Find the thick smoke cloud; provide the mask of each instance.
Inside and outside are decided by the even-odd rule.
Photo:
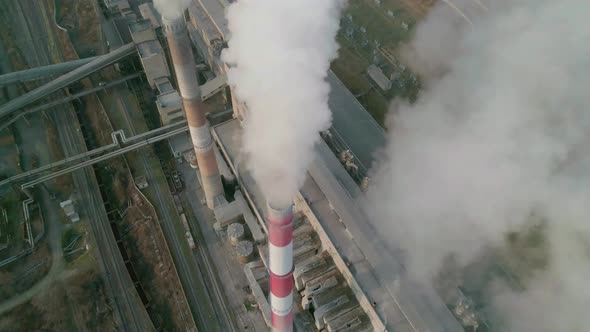
[[[467,13],[473,23],[469,24],[441,1],[416,31],[415,39],[405,51],[412,56],[410,63],[426,78],[424,91],[414,105],[394,102],[389,120],[389,136],[384,159],[374,172],[375,183],[368,194],[368,210],[377,229],[405,251],[409,271],[420,277],[431,278],[440,268],[443,257],[451,252],[457,253],[460,263],[472,262],[486,245],[503,247],[507,232],[520,230],[533,211],[547,220],[547,239],[549,247],[549,264],[545,270],[534,275],[524,292],[516,293],[499,285],[494,300],[495,310],[504,315],[513,331],[587,331],[590,321],[585,311],[590,307],[590,225],[587,206],[590,201],[590,147],[590,113],[587,92],[590,81],[590,22],[582,9],[590,9],[586,0],[510,0],[482,1],[489,8],[485,10],[466,0],[454,2]]]
[[[155,7],[160,14],[164,17],[168,19],[174,19],[183,15],[184,10],[189,6],[191,0],[154,0],[153,2]]]
[[[248,159],[248,166],[267,199],[273,204],[284,205],[289,203],[303,181],[306,168],[313,158],[313,146],[319,138],[318,132],[327,129],[331,122],[331,114],[328,105],[329,84],[325,81],[330,62],[337,56],[337,45],[335,38],[339,25],[339,18],[342,1],[290,0],[285,1],[265,0],[240,0],[229,7],[227,14],[231,36],[228,47],[222,58],[233,67],[228,72],[228,78],[239,100],[247,104],[248,109],[243,138],[243,150]]]

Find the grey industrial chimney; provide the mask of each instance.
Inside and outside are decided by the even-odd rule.
[[[205,106],[201,99],[201,93],[197,78],[196,67],[183,15],[174,19],[162,18],[177,81],[178,88],[183,101],[183,106],[189,128],[199,170],[201,182],[205,195],[208,207],[213,210],[217,196],[223,195],[223,188],[213,146],[214,144],[210,132],[210,127],[205,115],[206,113]]]

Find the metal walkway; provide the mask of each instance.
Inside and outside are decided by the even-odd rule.
[[[89,89],[49,103],[38,106],[28,110],[16,113],[13,117],[9,118],[5,122],[0,125],[0,132],[8,127],[13,123],[25,115],[44,110],[85,96],[91,94],[95,93],[101,90],[110,88],[117,85],[124,83],[129,80],[135,78],[140,77],[141,73],[136,73],[108,83],[103,86]]]
[[[0,75],[0,86],[18,83],[28,81],[32,81],[52,76],[60,75],[71,71],[77,68],[97,59],[99,57],[90,57],[71,61],[43,66]]]
[[[92,73],[118,61],[123,58],[137,51],[134,43],[129,43],[105,55],[100,56],[94,60],[68,73],[63,75],[48,83],[14,99],[0,106],[0,117],[4,117],[37,100],[74,82],[79,80]]]
[[[184,132],[188,130],[187,122],[184,120],[127,138],[122,130],[111,133],[113,143],[101,147],[75,156],[69,157],[61,161],[46,165],[33,170],[15,175],[0,182],[0,187],[5,186],[34,177],[35,179],[22,185],[21,188],[25,189],[54,178],[91,165],[154,143],[166,139]],[[43,175],[42,174],[57,168],[65,166],[69,167]],[[97,157],[93,156],[100,155]],[[109,152],[106,151],[113,150]]]

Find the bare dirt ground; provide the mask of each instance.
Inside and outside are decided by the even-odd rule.
[[[62,279],[31,300],[15,308],[6,314],[0,317],[0,331],[116,331],[112,325],[112,319],[110,310],[106,304],[107,300],[105,295],[103,282],[96,270],[88,269],[64,275]],[[94,299],[92,302],[87,299]]]
[[[56,0],[56,4],[58,9],[57,16],[57,22],[67,29],[70,38],[79,56],[83,58],[96,55],[97,51],[101,49],[102,37],[100,27],[100,21],[96,11],[96,1],[92,0]]]

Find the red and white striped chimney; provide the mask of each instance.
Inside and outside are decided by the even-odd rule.
[[[285,207],[277,207],[268,202],[267,207],[267,212],[269,235],[269,259],[270,281],[270,297],[272,330],[276,332],[291,332],[293,329],[293,268],[293,218],[292,205]]]
[[[205,106],[202,101],[200,87],[197,80],[196,66],[183,15],[173,19],[162,17],[162,21],[167,39],[179,90],[183,103],[183,108],[186,116],[200,174],[201,181],[208,207],[212,209],[215,207],[215,199],[223,194],[223,188],[214,150],[214,144],[211,136],[209,124],[206,118]]]

